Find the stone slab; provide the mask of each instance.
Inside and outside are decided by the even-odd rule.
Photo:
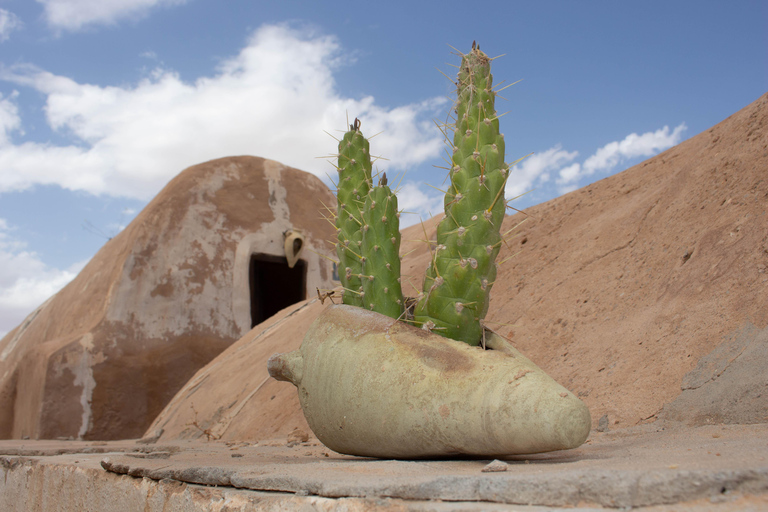
[[[682,392],[674,401],[665,405],[659,417],[666,420],[678,421],[693,425],[728,423],[738,423],[747,424],[768,422],[768,333],[768,328],[759,329],[748,322],[743,328],[731,334],[730,338],[719,345],[710,353],[699,360],[696,367],[683,378],[681,386]]]
[[[38,441],[0,441],[0,465],[4,474],[0,482],[0,510],[27,510],[11,503],[68,503],[78,507],[77,499],[90,494],[116,493],[148,506],[147,510],[205,510],[201,504],[231,503],[233,510],[291,510],[305,504],[324,510],[489,510],[513,506],[526,511],[579,507],[583,510],[602,507],[623,508],[647,507],[657,510],[731,510],[768,509],[768,425],[726,425],[691,428],[665,428],[658,424],[594,434],[580,449],[541,455],[509,458],[502,461],[466,459],[403,461],[368,459],[338,455],[312,440],[302,443],[284,440],[258,443],[230,442],[180,442],[150,445],[129,441],[102,443]],[[495,471],[483,471],[492,461]],[[91,510],[109,510],[95,505]]]

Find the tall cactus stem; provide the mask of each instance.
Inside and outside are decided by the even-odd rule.
[[[445,216],[438,225],[436,245],[431,263],[427,270],[421,297],[416,307],[414,320],[424,328],[471,345],[480,345],[483,330],[482,323],[488,309],[489,295],[497,274],[495,261],[500,249],[500,229],[505,213],[504,190],[510,169],[504,162],[504,137],[499,131],[499,121],[494,106],[496,93],[492,90],[491,59],[473,43],[472,51],[462,56],[457,83],[456,117],[450,154],[451,166],[449,174],[452,183],[444,199]]]
[[[363,291],[361,279],[362,271],[362,229],[363,223],[361,209],[366,199],[372,182],[371,173],[372,166],[368,142],[360,130],[360,121],[356,119],[338,145],[338,168],[339,176],[337,191],[337,216],[336,220],[337,240],[336,248],[339,261],[339,277],[344,290],[343,303],[363,307],[362,295]]]

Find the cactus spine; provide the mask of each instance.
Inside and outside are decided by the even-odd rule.
[[[378,186],[370,189],[363,208],[362,247],[362,269],[363,307],[397,319],[403,314],[403,298],[400,280],[400,261],[399,250],[400,246],[399,215],[397,209],[397,198],[387,185],[386,174],[383,174]]]
[[[505,214],[504,188],[510,168],[504,161],[505,146],[494,107],[495,94],[492,90],[492,76],[490,72],[490,59],[473,43],[472,51],[463,56],[458,76],[457,89],[456,117],[452,147],[451,183],[444,200],[445,216],[437,227],[437,242],[425,277],[423,289],[413,318],[419,325],[447,337],[478,346],[482,337],[482,321],[488,310],[489,294],[496,276],[496,260],[501,244],[500,228]]]
[[[337,190],[337,215],[336,219],[337,237],[336,249],[339,260],[339,277],[344,289],[343,300],[344,304],[363,307],[362,295],[363,291],[361,280],[362,270],[362,257],[361,253],[363,220],[361,211],[371,186],[371,172],[372,166],[368,142],[360,130],[360,121],[356,119],[338,145],[338,164],[339,180]]]

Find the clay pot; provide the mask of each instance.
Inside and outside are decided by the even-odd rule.
[[[268,363],[270,376],[293,383],[298,389],[301,406],[309,426],[321,442],[336,452],[353,455],[403,459],[445,456],[460,454],[493,457],[568,449],[580,446],[587,439],[591,424],[590,414],[585,404],[555,381],[498,335],[487,331],[486,350],[448,339],[358,307],[335,305],[323,312],[310,327],[299,350],[272,356]]]

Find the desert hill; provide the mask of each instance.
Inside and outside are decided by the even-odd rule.
[[[501,267],[492,292],[488,324],[509,338],[526,355],[589,404],[595,427],[614,429],[658,420],[665,406],[683,395],[680,385],[697,380],[685,376],[715,368],[699,385],[718,386],[718,377],[737,374],[746,387],[713,393],[707,409],[694,402],[677,409],[673,420],[690,424],[768,421],[768,378],[763,370],[768,359],[768,271],[768,93],[714,127],[630,169],[505,219],[504,231],[527,219],[499,259],[520,252]],[[282,311],[256,327],[201,370],[178,393],[147,431],[166,439],[207,437],[250,441],[285,436],[296,428],[307,429],[293,386],[269,379],[265,363],[270,354],[297,349],[307,328],[324,306],[315,298]],[[424,233],[433,238],[437,218],[403,231],[403,274],[411,276],[403,292],[415,296],[430,256]]]

